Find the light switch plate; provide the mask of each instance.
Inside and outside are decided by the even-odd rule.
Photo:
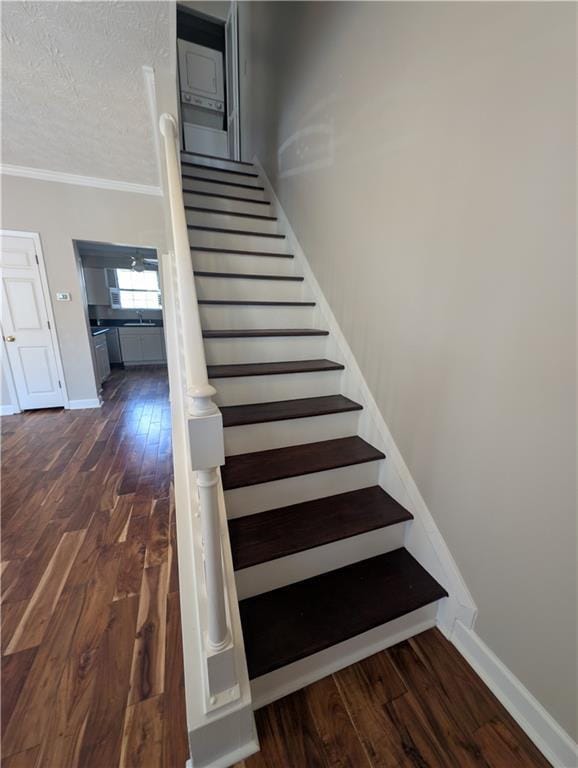
[[[56,300],[59,301],[71,301],[71,293],[69,292],[57,292],[56,295]]]

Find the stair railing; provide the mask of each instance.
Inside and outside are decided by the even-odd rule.
[[[181,179],[178,124],[172,115],[164,114],[157,118],[162,139],[159,143],[168,253],[160,259],[172,422],[175,515],[176,520],[185,690],[190,756],[194,765],[224,764],[224,755],[235,755],[234,762],[258,749],[229,538],[224,497],[219,469],[224,463],[223,417],[213,399],[216,393],[208,378]]]

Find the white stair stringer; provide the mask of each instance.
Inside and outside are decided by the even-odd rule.
[[[281,229],[287,236],[288,247],[295,258],[296,271],[305,277],[308,292],[317,303],[324,327],[330,332],[326,349],[326,357],[344,362],[341,393],[361,404],[363,408],[359,421],[359,436],[386,454],[387,460],[380,463],[378,484],[413,514],[414,520],[407,527],[404,545],[425,569],[447,590],[449,597],[441,601],[437,622],[443,631],[450,635],[454,622],[459,619],[466,627],[471,627],[475,621],[476,605],[455,562],[400,453],[339,325],[328,304],[286,215],[258,159],[254,157],[254,165],[259,171],[267,199],[271,201],[272,215],[277,216]]]

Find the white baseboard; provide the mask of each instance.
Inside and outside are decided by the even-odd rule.
[[[448,638],[455,646],[545,757],[557,768],[576,768],[578,764],[578,746],[572,739],[519,680],[488,647],[473,630],[464,626],[460,621],[456,621],[452,631]]]
[[[5,416],[14,415],[22,412],[15,406],[10,404],[8,405],[4,405],[0,406],[0,416]]]
[[[32,179],[36,180],[63,183],[124,192],[160,196],[161,190],[160,186],[147,185],[105,178],[91,177],[44,169],[7,164],[0,164],[0,174]]]
[[[68,405],[68,409],[75,410],[85,409],[100,408],[102,404],[101,398],[93,398],[91,399],[86,399],[70,400]]]
[[[211,764],[211,768],[228,768],[237,764],[259,751],[260,748],[258,740],[255,740],[248,743],[241,748],[234,750],[219,758]],[[196,768],[193,765],[192,760],[189,758],[186,763],[186,768]]]

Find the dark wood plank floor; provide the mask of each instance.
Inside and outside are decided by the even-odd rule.
[[[235,768],[545,768],[550,765],[451,644],[435,628],[345,669],[255,712],[262,751],[239,764]]]
[[[165,370],[115,372],[106,385],[103,409],[77,412],[37,411],[2,419],[2,768],[184,768],[187,752],[171,462],[170,423]],[[340,672],[257,712],[262,752],[244,762],[243,768],[386,767],[476,766],[480,768],[543,767],[546,762],[459,655],[436,631],[431,631]]]
[[[172,483],[171,431],[166,370],[153,368],[114,372],[104,389],[105,403],[101,409],[78,411],[42,410],[2,419],[2,768],[111,768],[115,766],[182,768],[188,756],[182,675],[182,653]]]

